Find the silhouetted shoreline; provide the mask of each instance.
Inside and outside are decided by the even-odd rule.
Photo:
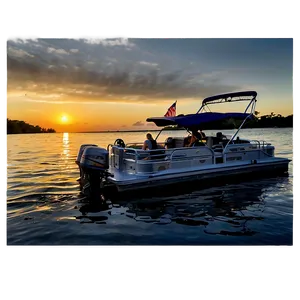
[[[17,120],[13,120],[7,119],[7,134],[20,134],[39,133],[56,133],[56,131],[52,128],[48,128],[48,129],[40,127],[41,126],[36,125],[32,125],[23,121]]]
[[[281,116],[283,115],[271,113],[270,115],[265,115],[258,118],[257,116],[252,119],[245,123],[243,127],[244,129],[259,128],[293,128],[293,114],[286,117]],[[49,128],[50,129],[42,128],[39,126],[34,126],[27,123],[23,121],[7,119],[7,134],[13,134],[36,133],[56,133],[55,129]],[[201,129],[206,130],[223,130],[238,129],[242,121],[230,120],[216,122],[203,124]],[[160,131],[163,127],[157,127],[157,129],[150,129],[126,130],[112,130],[90,131],[78,131],[73,133],[117,133],[146,132],[155,132]],[[165,128],[165,130],[186,130],[183,128],[179,128],[175,126],[170,126]],[[256,112],[258,116],[259,112]]]

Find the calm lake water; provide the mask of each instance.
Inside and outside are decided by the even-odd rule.
[[[75,161],[80,144],[93,143],[103,147],[121,137],[126,142],[144,142],[145,133],[69,133],[14,135],[7,135],[8,158],[7,177],[7,245],[170,245],[293,245],[293,160],[289,165],[289,175],[285,177],[259,179],[209,188],[200,190],[196,187],[188,192],[172,191],[151,198],[131,197],[124,199],[107,200],[104,205],[90,204],[80,195],[76,180],[80,175]],[[271,129],[245,129],[240,132],[239,137],[270,141],[275,147],[275,155],[292,159],[293,155],[292,128],[273,128]],[[185,132],[172,131],[162,134],[158,141],[162,141],[168,136],[184,136]],[[226,134],[234,134],[232,130],[222,130]],[[215,134],[217,130],[204,132]]]

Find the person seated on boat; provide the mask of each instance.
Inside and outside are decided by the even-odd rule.
[[[193,130],[192,131],[193,135],[195,135],[195,137],[199,140],[201,140],[206,139],[206,135],[205,134],[202,130],[203,129],[199,129],[199,131],[195,129]]]
[[[220,141],[225,140],[228,138],[226,136],[221,133],[223,132],[217,132],[216,136]]]
[[[148,160],[149,159],[160,159],[165,158],[165,150],[160,150],[161,149],[165,149],[165,148],[157,144],[156,139],[155,141],[150,133],[147,133],[146,138],[148,139],[146,139],[142,148],[144,150],[154,150],[156,151],[151,152],[148,157],[144,158],[144,159]],[[158,150],[156,150],[157,148]]]
[[[144,142],[142,149],[145,150],[153,150],[158,148],[157,145],[156,139],[155,141],[150,133],[147,133],[146,136],[146,140]]]
[[[193,129],[191,138],[190,140],[190,144],[189,142],[188,147],[198,146],[202,146],[205,145],[202,141],[202,137],[200,133],[198,131],[194,130]]]
[[[175,141],[174,140],[172,137],[168,137],[165,141],[165,148],[167,149],[174,148]]]
[[[190,139],[190,144],[189,142],[188,147],[192,147],[194,144],[198,139],[197,135],[198,136],[199,136],[197,131],[192,131],[192,135]]]
[[[214,140],[214,145],[216,145],[216,144],[225,146],[227,144],[228,140],[226,136],[221,133],[223,132],[219,132],[216,134],[216,138]]]
[[[188,147],[190,143],[191,139],[191,136],[190,135],[184,138],[184,145],[182,146],[187,147]]]

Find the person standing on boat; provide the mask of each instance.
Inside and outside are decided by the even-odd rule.
[[[156,140],[155,141],[150,133],[147,133],[146,138],[147,138],[144,142],[144,144],[142,148],[144,150],[152,150],[157,149],[157,145]]]

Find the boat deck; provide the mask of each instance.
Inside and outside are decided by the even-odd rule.
[[[239,161],[234,164],[216,164],[201,166],[176,169],[163,170],[163,171],[144,174],[128,174],[125,172],[118,172],[114,174],[114,177],[108,177],[108,181],[117,185],[120,189],[124,188],[129,189],[132,187],[137,188],[139,184],[142,186],[146,184],[150,184],[154,186],[159,185],[163,185],[167,182],[171,183],[190,180],[193,178],[198,179],[216,178],[222,176],[235,175],[252,172],[274,171],[278,169],[287,171],[288,164],[289,160],[284,158],[275,158],[271,157],[266,159],[247,161]]]

